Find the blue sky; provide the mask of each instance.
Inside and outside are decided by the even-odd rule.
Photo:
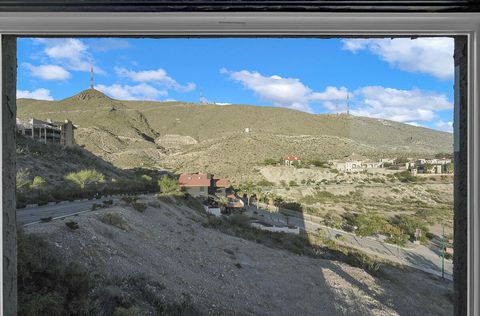
[[[347,95],[351,114],[381,118],[448,131],[452,131],[453,85],[453,40],[448,38],[392,39],[318,39],[301,38],[293,39],[238,39],[232,38],[210,39],[34,39],[18,39],[18,96],[59,101],[89,87],[90,65],[94,64],[95,88],[114,98],[126,100],[172,100],[196,102],[231,103],[284,107],[312,113],[333,113],[346,111]]]

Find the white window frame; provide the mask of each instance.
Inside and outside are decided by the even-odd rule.
[[[480,13],[290,13],[249,12],[223,13],[65,13],[24,13],[2,12],[0,16],[0,35],[37,36],[165,36],[169,37],[212,36],[217,37],[230,36],[290,36],[294,37],[311,36],[330,36],[334,37],[349,36],[426,36],[467,35],[469,40],[468,51],[468,155],[468,308],[469,315],[480,315],[480,304],[477,299],[480,294],[480,216],[479,212],[480,166],[480,112],[478,107],[480,92],[479,80],[480,70],[479,56],[480,48]]]

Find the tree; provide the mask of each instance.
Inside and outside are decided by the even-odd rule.
[[[224,208],[227,204],[228,206],[228,198],[222,195],[221,196],[217,196],[215,199],[216,202],[220,208]]]
[[[242,184],[239,186],[240,191],[246,194],[247,198],[247,205],[250,205],[250,199],[253,194],[255,190],[255,185],[251,182],[247,182]]]
[[[181,190],[177,180],[171,177],[167,176],[162,176],[158,181],[158,185],[160,189],[160,193],[164,195],[179,195],[181,194]]]
[[[77,185],[82,189],[85,189],[87,186],[99,184],[104,182],[104,175],[92,169],[85,169],[78,172],[72,172],[65,176],[65,179],[72,182]]]

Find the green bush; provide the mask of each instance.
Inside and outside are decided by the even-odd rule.
[[[79,188],[84,189],[90,186],[96,185],[105,181],[104,179],[104,175],[100,173],[95,170],[89,169],[85,169],[78,172],[72,172],[66,175],[65,179],[73,183],[79,187]]]
[[[277,165],[279,162],[279,160],[274,159],[270,158],[269,159],[265,159],[264,161],[264,165]]]
[[[128,204],[131,204],[137,201],[138,200],[138,196],[124,196],[120,199],[123,201]]]
[[[18,315],[22,316],[41,315],[89,315],[89,310],[91,303],[88,296],[93,282],[82,268],[74,263],[67,264],[61,261],[61,257],[55,251],[42,237],[35,235],[27,235],[19,228],[17,236],[17,266],[18,276],[17,280],[18,292]]]
[[[143,212],[147,209],[147,205],[145,203],[137,202],[133,202],[131,205],[133,209],[134,209],[139,212]]]
[[[419,180],[420,179],[416,176],[412,175],[413,174],[409,171],[401,171],[403,172],[398,172],[393,175],[400,181],[403,182],[418,182]]]
[[[161,194],[166,195],[170,195],[175,196],[182,195],[182,193],[179,184],[177,180],[171,177],[167,176],[163,176],[158,180],[158,184],[160,191]]]
[[[356,224],[358,227],[357,232],[356,230],[357,235],[364,237],[373,235],[375,233],[381,233],[387,223],[386,219],[382,216],[377,214],[362,214],[357,217]]]
[[[69,221],[65,223],[66,226],[72,230],[75,230],[79,228],[79,226],[77,222],[73,221]]]

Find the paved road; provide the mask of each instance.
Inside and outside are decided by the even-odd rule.
[[[308,216],[308,219],[270,212],[260,208],[258,211],[255,207],[249,206],[249,212],[256,210],[262,219],[265,219],[272,224],[290,224],[295,225],[305,230],[315,232],[323,231],[324,235],[344,244],[391,261],[412,267],[434,275],[441,276],[441,258],[438,250],[434,250],[422,245],[416,245],[410,244],[412,248],[404,248],[383,242],[381,239],[372,237],[359,237],[354,234],[325,226],[317,222],[314,216]],[[449,280],[453,280],[452,274],[453,272],[453,263],[449,260],[445,260],[445,278]],[[343,236],[343,241],[336,238],[337,234]],[[322,220],[318,217],[318,221]]]
[[[110,200],[117,201],[121,198],[118,195],[113,197],[107,197],[100,199],[75,201],[73,202],[62,202],[58,204],[49,205],[19,209],[17,209],[16,213],[17,219],[17,223],[24,225],[39,222],[41,218],[45,218],[49,217],[56,218],[64,217],[88,211],[90,211],[92,206],[94,203],[101,204],[105,200]]]

